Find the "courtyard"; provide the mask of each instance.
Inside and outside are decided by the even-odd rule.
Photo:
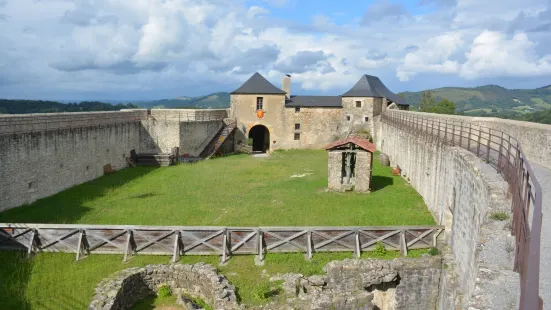
[[[395,225],[431,225],[435,223],[419,194],[402,178],[391,174],[391,169],[380,164],[376,154],[373,169],[372,194],[327,192],[327,153],[319,150],[279,151],[268,157],[252,157],[248,155],[233,155],[197,163],[160,168],[141,167],[123,170],[64,191],[31,204],[0,213],[0,222],[25,223],[62,223],[215,226],[372,226]],[[122,255],[92,255],[79,262],[74,262],[74,254],[40,253],[28,260],[23,253],[4,251],[0,253],[1,270],[0,303],[10,309],[85,309],[92,298],[96,285],[104,278],[119,270],[149,264],[168,263],[170,257],[139,255],[122,264]],[[248,305],[263,304],[279,296],[272,294],[269,276],[290,272],[306,275],[321,274],[324,267],[329,261],[354,257],[352,252],[316,253],[311,261],[307,261],[302,253],[268,254],[264,266],[256,266],[252,256],[234,256],[222,267],[217,256],[181,256],[179,263],[207,262],[217,267],[236,287],[239,301]],[[362,258],[379,258],[390,259],[400,256],[395,250],[384,253],[362,252]],[[408,252],[408,257],[417,257],[429,250],[413,250]],[[153,309],[153,303],[144,308]]]
[[[201,226],[372,226],[395,225],[431,225],[435,223],[419,194],[401,177],[392,175],[389,167],[382,166],[375,154],[373,171],[372,190],[371,194],[327,192],[327,152],[319,150],[278,151],[268,157],[257,158],[246,155],[234,155],[198,163],[159,168],[139,167],[121,171],[66,190],[28,205],[16,208],[0,213],[0,223],[63,223]]]

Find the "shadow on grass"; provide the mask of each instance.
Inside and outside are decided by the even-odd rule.
[[[109,194],[114,190],[157,169],[156,167],[136,167],[118,171],[113,174],[102,176],[93,180],[73,187],[58,193],[52,196],[41,199],[31,204],[14,208],[0,213],[0,222],[9,223],[76,223],[90,208],[85,206],[85,203]],[[145,193],[132,198],[146,198],[155,194],[150,193]]]
[[[393,185],[393,179],[392,177],[380,176],[372,176],[371,185],[372,192],[380,190],[388,186]]]

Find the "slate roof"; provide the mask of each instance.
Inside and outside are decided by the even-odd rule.
[[[246,82],[237,89],[229,94],[286,94],[286,92],[278,88],[272,84],[261,75],[257,71],[253,76],[249,78]]]
[[[382,82],[378,77],[369,75],[363,75],[357,83],[348,91],[341,96],[344,97],[384,97],[398,105],[408,105],[405,100],[395,94],[388,89]]]
[[[325,150],[330,150],[338,147],[343,146],[349,143],[352,143],[361,148],[372,153],[376,152],[376,146],[368,140],[364,138],[356,136],[351,136],[337,141],[336,141],[330,144],[325,147]]]
[[[291,99],[286,101],[286,107],[331,107],[342,108],[342,101],[340,96],[291,96]]]

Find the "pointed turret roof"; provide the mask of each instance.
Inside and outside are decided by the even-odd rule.
[[[405,100],[395,94],[388,89],[382,82],[378,77],[369,75],[363,75],[357,83],[348,91],[341,96],[344,97],[384,97],[393,102],[399,105],[408,105]]]
[[[286,92],[278,88],[272,84],[261,75],[257,72],[252,76],[242,85],[237,89],[229,94],[286,94]]]

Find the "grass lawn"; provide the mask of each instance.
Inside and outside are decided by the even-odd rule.
[[[373,192],[369,194],[327,192],[327,154],[323,151],[280,151],[267,158],[255,158],[245,155],[235,155],[194,164],[154,169],[146,168],[127,169],[72,188],[29,205],[0,213],[0,222],[73,223],[110,224],[177,225],[285,226],[300,225],[324,226],[335,225],[365,226],[378,225],[432,225],[434,221],[418,193],[400,177],[392,176],[388,167],[381,166],[376,156],[373,173]],[[138,256],[123,264],[120,255],[93,255],[75,263],[74,254],[40,253],[28,261],[21,252],[0,252],[0,309],[86,309],[100,280],[119,270],[136,266],[168,263],[170,256]],[[353,257],[351,253],[315,253],[312,261],[306,261],[301,253],[279,254],[267,254],[264,266],[255,266],[253,256],[233,256],[225,266],[218,266],[219,256],[182,256],[180,263],[206,262],[215,266],[236,286],[239,300],[251,305],[264,303],[270,275],[289,272],[300,273],[306,276],[322,273],[322,268],[330,261]],[[374,257],[390,259],[398,256],[398,252],[389,252],[382,256],[364,251],[362,258]],[[144,301],[143,307],[159,306],[165,301],[153,299]],[[428,251],[412,250],[407,255],[415,257]]]
[[[0,213],[0,222],[122,224],[198,226],[202,225],[223,226],[332,226],[413,225],[430,225],[435,223],[419,194],[400,177],[392,176],[390,168],[381,166],[376,155],[374,162],[372,183],[373,192],[369,194],[327,192],[327,155],[324,150],[280,151],[267,158],[256,158],[246,155],[235,155],[188,165],[158,168],[141,167],[124,170],[69,189],[31,204]]]

